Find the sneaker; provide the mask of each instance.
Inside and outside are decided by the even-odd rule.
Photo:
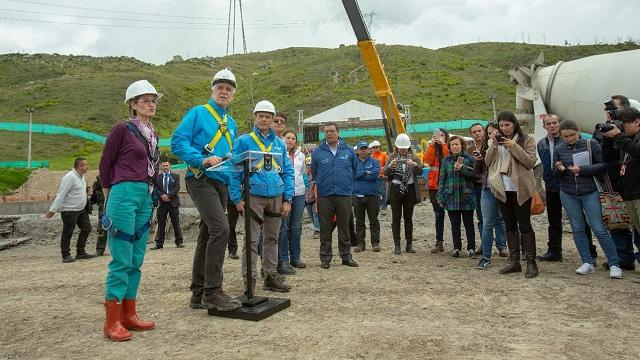
[[[620,267],[616,266],[610,266],[610,272],[609,274],[610,278],[618,279],[622,279],[622,270]]]
[[[379,245],[375,245],[374,247],[373,245],[373,252],[380,252],[380,250],[381,250]]]
[[[231,259],[239,259],[239,256],[235,253],[229,253],[228,256]]]
[[[358,245],[352,250],[356,253],[359,253],[364,251],[365,249],[364,245]]]
[[[62,260],[63,263],[68,263],[76,261],[74,257],[70,255],[67,255],[63,257]]]
[[[282,275],[295,275],[296,273],[295,269],[293,268],[289,262],[283,262],[280,267],[277,268],[277,272]]]
[[[585,275],[596,272],[595,271],[595,269],[593,265],[588,263],[583,263],[579,268],[575,270],[576,273],[581,275]]]
[[[461,250],[457,249],[454,249],[452,252],[451,256],[456,258],[461,256]]]
[[[502,248],[498,249],[498,255],[501,257],[506,257],[508,256],[508,252],[506,248]]]
[[[96,256],[97,255],[84,252],[85,253],[78,253],[75,258],[76,260],[85,259],[90,259],[96,257]]]
[[[317,239],[318,238],[320,237],[320,232],[318,231],[314,231],[313,238]]]
[[[190,300],[189,307],[192,309],[207,309],[207,305],[202,302],[202,298],[203,298],[202,294],[196,295],[198,294],[193,293]]]
[[[243,305],[239,300],[235,299],[231,299],[222,289],[218,289],[218,290],[211,294],[205,294],[202,301],[206,304],[208,309],[215,309],[218,311],[232,311],[239,308]]]
[[[640,277],[639,277],[635,279],[634,278],[633,282],[638,283],[640,283]]]
[[[477,269],[485,269],[489,267],[491,263],[491,260],[483,257],[484,258],[481,258],[479,262],[475,267]]]
[[[468,257],[472,259],[478,258],[477,257],[476,253],[474,249],[469,249],[468,252]]]

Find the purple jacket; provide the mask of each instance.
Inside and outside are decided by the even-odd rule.
[[[101,184],[103,188],[110,188],[117,183],[125,181],[145,182],[149,181],[147,170],[147,150],[145,146],[136,136],[129,131],[126,122],[114,126],[107,137],[100,162],[99,169]]]

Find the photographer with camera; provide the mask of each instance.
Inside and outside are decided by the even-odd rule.
[[[638,229],[640,229],[640,112],[636,108],[624,108],[619,111],[619,118],[623,125],[623,131],[616,126],[603,133],[604,137],[612,140],[614,149],[619,151],[621,160],[620,164],[619,173],[621,179],[623,191],[622,195],[625,202],[626,209],[632,223],[636,229],[635,235],[638,242]],[[640,283],[640,278],[633,280]]]
[[[619,151],[614,148],[614,144],[612,139],[608,137],[604,137],[603,134],[610,131],[615,128],[622,132],[623,130],[623,123],[620,119],[620,112],[624,109],[630,108],[630,101],[626,96],[620,95],[613,95],[610,100],[604,103],[604,108],[607,118],[606,122],[597,124],[594,133],[594,138],[602,145],[603,153],[603,161],[606,165],[607,173],[611,181],[612,191],[624,194],[623,186],[620,174],[620,162],[622,157]],[[620,229],[611,229],[610,232],[616,247],[617,252],[620,260],[620,267],[624,270],[634,271],[635,267],[635,258],[633,248],[633,232],[628,228],[622,228]],[[608,268],[608,262],[603,265]],[[637,242],[639,235],[636,235]]]

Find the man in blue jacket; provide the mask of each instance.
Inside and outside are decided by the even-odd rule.
[[[377,184],[380,170],[380,163],[369,155],[369,144],[365,141],[359,141],[357,145],[357,151],[358,159],[354,178],[353,205],[356,223],[357,246],[354,248],[354,252],[359,252],[364,251],[366,234],[365,227],[365,210],[369,220],[371,236],[371,244],[374,252],[380,252],[380,225],[378,219],[379,206],[378,201],[378,188]]]
[[[209,171],[204,169],[221,163],[223,157],[231,151],[237,128],[235,120],[228,114],[227,109],[234,97],[237,86],[235,77],[229,69],[222,69],[215,74],[211,83],[211,99],[204,105],[197,106],[188,111],[175,131],[171,141],[172,152],[190,166],[185,177],[187,190],[201,217],[199,232],[193,263],[190,307],[194,309],[211,307],[221,311],[232,311],[242,306],[240,301],[230,299],[222,290],[223,266],[229,234],[229,226],[225,215],[228,187],[230,180],[229,173]]]
[[[241,185],[243,181],[244,174],[240,172],[234,172],[231,179],[230,194],[231,199],[239,213],[252,212],[245,216],[245,221],[250,221],[251,231],[251,275],[254,280],[257,274],[256,263],[258,256],[258,240],[261,223],[263,227],[262,265],[265,275],[263,289],[278,292],[288,292],[291,287],[283,283],[283,279],[277,275],[278,251],[278,242],[281,219],[289,214],[291,207],[291,201],[294,195],[294,171],[284,143],[271,128],[276,114],[274,106],[271,102],[264,100],[257,103],[254,109],[255,123],[251,132],[240,137],[235,142],[233,152],[234,157],[248,151],[254,151],[280,154],[280,156],[266,156],[255,165],[249,180],[249,189],[251,205],[251,209],[245,209],[245,202],[242,197]],[[242,274],[246,281],[246,246],[242,248]]]
[[[328,123],[324,125],[325,140],[313,151],[311,166],[312,176],[316,181],[318,197],[317,204],[320,223],[320,253],[321,267],[327,270],[330,266],[332,255],[332,235],[334,227],[333,222],[334,218],[338,229],[338,246],[342,264],[351,267],[359,266],[352,258],[350,251],[350,245],[349,224],[352,213],[351,197],[353,193],[353,182],[357,161],[354,150],[339,137],[339,132],[335,123]]]

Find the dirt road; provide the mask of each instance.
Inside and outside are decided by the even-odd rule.
[[[433,236],[431,207],[425,204],[415,209],[417,254],[394,255],[390,232],[390,212],[382,218],[383,252],[354,254],[360,268],[341,267],[337,255],[329,271],[321,269],[318,257],[318,240],[312,238],[307,224],[303,231],[303,258],[309,266],[287,280],[293,287],[290,308],[258,323],[211,317],[204,311],[188,309],[190,273],[195,237],[194,214],[183,208],[186,248],[176,249],[169,239],[164,250],[147,252],[138,302],[141,315],[158,323],[156,330],[135,334],[131,342],[113,343],[103,338],[103,289],[108,257],[62,264],[58,248],[60,220],[44,221],[39,216],[25,217],[19,228],[35,237],[31,244],[0,252],[0,358],[157,359],[165,358],[258,359],[524,359],[636,359],[640,350],[640,286],[630,280],[639,274],[626,272],[623,280],[611,280],[601,267],[596,274],[582,277],[573,273],[579,262],[570,234],[565,234],[566,259],[563,263],[542,264],[539,278],[526,280],[523,274],[498,275],[504,259],[495,257],[493,266],[483,271],[472,269],[477,260],[451,258],[448,252],[435,255],[428,252]],[[227,259],[225,263],[225,288],[232,295],[241,294],[240,261]],[[537,217],[538,248],[543,249],[546,242],[543,217]],[[96,236],[92,233],[89,249],[93,250]]]

